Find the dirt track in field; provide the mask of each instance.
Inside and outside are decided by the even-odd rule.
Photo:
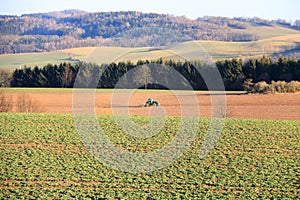
[[[177,98],[172,92],[160,91],[155,92],[151,91],[141,91],[133,93],[129,99],[120,99],[125,97],[119,93],[113,93],[109,91],[97,91],[95,95],[95,106],[91,109],[98,114],[127,113],[131,115],[156,115],[179,116],[188,114],[195,115],[195,111],[199,117],[210,117],[212,108],[211,103],[211,96],[206,92],[200,92],[190,93],[178,92]],[[229,118],[241,118],[264,119],[293,120],[300,120],[300,93],[294,94],[267,94],[269,95],[251,94],[252,95],[231,92],[226,95],[226,115]],[[39,102],[47,113],[73,113],[72,106],[73,92],[44,92],[32,92],[28,93],[34,100]],[[161,106],[149,108],[139,107],[139,105],[143,104],[150,96],[161,103]],[[14,103],[16,103],[17,92],[12,92]],[[213,107],[217,109],[217,113],[225,113],[221,108]],[[198,104],[193,104],[192,101],[195,96]],[[114,109],[112,109],[112,99],[113,101]],[[185,108],[186,112],[180,110]],[[178,98],[182,100],[180,104]],[[200,110],[197,112],[197,106]],[[218,93],[214,97],[218,97]]]

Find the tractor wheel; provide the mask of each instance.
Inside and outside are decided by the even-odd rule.
[[[145,105],[144,103],[144,107],[149,107],[150,106],[149,103],[146,103]]]
[[[160,104],[160,103],[156,101],[152,104],[155,106],[159,106]]]

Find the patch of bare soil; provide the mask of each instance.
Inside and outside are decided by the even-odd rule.
[[[211,97],[207,92],[196,92],[193,94],[179,93],[175,96],[172,92],[160,91],[155,92],[151,91],[141,91],[133,93],[129,99],[122,100],[118,99],[121,96],[107,91],[101,92],[97,91],[95,94],[95,105],[94,110],[96,114],[110,114],[114,113],[136,115],[157,115],[180,116],[190,112],[191,113],[195,112],[195,109],[199,109],[198,114],[202,117],[210,117],[212,108]],[[268,95],[255,94],[231,93],[226,94],[226,117],[231,118],[273,119],[280,120],[300,120],[300,93],[292,94],[266,94]],[[32,98],[40,103],[40,104],[47,113],[73,113],[72,106],[72,102],[73,94],[69,92],[56,92],[50,93],[44,92],[33,92],[29,93]],[[160,102],[162,106],[146,108],[140,106],[150,97]],[[17,92],[16,93],[12,93],[16,102]],[[197,105],[192,103],[196,96]],[[112,104],[114,105],[114,109],[112,109]]]

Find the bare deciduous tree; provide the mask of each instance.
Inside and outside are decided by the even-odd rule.
[[[10,81],[12,77],[12,73],[7,69],[0,69],[0,87],[9,87],[10,85]]]
[[[39,113],[44,111],[44,109],[39,102],[33,99],[29,94],[23,93],[21,95],[20,93],[17,97],[16,111],[19,112],[35,113]]]
[[[13,105],[12,100],[12,96],[2,91],[0,91],[0,112],[7,112],[12,111]]]
[[[149,83],[153,83],[153,79],[150,68],[146,65],[141,65],[143,66],[138,66],[136,70],[135,71],[133,80],[136,85],[140,87],[143,86],[146,90]]]

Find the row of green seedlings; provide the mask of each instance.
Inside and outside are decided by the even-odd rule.
[[[12,111],[18,112],[37,113],[44,112],[44,109],[39,102],[35,100],[28,94],[23,93],[16,96],[16,102],[14,103],[12,95],[7,93],[3,91],[0,91],[0,112],[14,112]]]
[[[267,82],[263,81],[257,83],[253,83],[252,80],[253,79],[247,79],[244,83],[243,87],[245,88],[243,89],[249,93],[258,93],[265,94],[272,93],[270,94],[281,93],[295,93],[300,92],[300,82],[298,81],[284,82],[286,81],[276,81],[278,82],[272,81],[269,85]]]

